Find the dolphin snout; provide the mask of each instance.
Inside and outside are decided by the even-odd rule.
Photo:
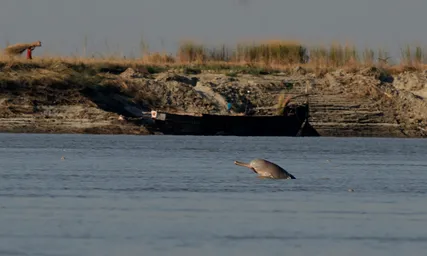
[[[236,165],[246,167],[250,169],[255,173],[257,173],[257,171],[248,163],[246,163],[238,161],[234,161],[234,162]]]
[[[235,164],[239,166],[247,167],[248,168],[253,168],[247,163],[246,163],[238,161],[234,161],[234,165]]]

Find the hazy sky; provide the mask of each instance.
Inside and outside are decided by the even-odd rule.
[[[427,46],[427,0],[264,0],[113,0],[0,0],[0,47],[19,42],[42,40],[43,47],[35,51],[33,55],[52,54],[81,54],[87,36],[88,54],[96,52],[103,53],[122,52],[127,55],[131,53],[138,55],[142,36],[152,50],[174,50],[181,39],[194,39],[210,43],[231,43],[242,40],[275,39],[292,39],[301,40],[305,43],[327,43],[333,41],[350,41],[360,47],[369,46],[384,47],[399,54],[399,47],[407,43],[419,43]]]

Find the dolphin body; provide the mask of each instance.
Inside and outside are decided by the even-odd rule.
[[[258,174],[258,176],[263,178],[282,179],[296,179],[293,175],[289,173],[285,170],[279,166],[269,161],[262,159],[255,159],[248,163],[237,161],[234,162],[236,165],[246,167],[250,169],[254,172]]]

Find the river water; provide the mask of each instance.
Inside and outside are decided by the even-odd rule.
[[[0,255],[242,255],[426,255],[427,244],[427,141],[413,139],[332,138],[148,136],[54,135],[20,134],[0,134]],[[248,169],[234,165],[233,160],[248,161],[257,157],[266,158],[282,166],[295,176],[297,180],[273,180],[259,179]]]

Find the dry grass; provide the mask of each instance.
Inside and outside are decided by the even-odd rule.
[[[277,41],[270,41],[239,43],[233,46],[220,45],[216,46],[209,46],[191,41],[183,41],[175,54],[171,54],[155,52],[148,52],[148,47],[144,47],[144,55],[140,58],[129,59],[116,57],[106,58],[60,57],[34,57],[32,61],[21,58],[15,58],[11,59],[6,56],[0,56],[0,67],[16,67],[22,65],[30,65],[49,66],[53,63],[62,63],[66,65],[85,67],[90,67],[95,70],[105,68],[115,67],[119,68],[145,66],[150,66],[154,72],[163,70],[167,68],[188,68],[207,69],[217,71],[222,71],[226,70],[228,74],[233,75],[239,73],[251,73],[255,74],[270,73],[276,71],[288,71],[296,66],[300,66],[308,70],[319,74],[336,69],[358,69],[375,66],[394,72],[410,69],[424,69],[427,62],[427,58],[424,54],[424,49],[419,46],[412,47],[408,45],[401,52],[400,58],[395,65],[394,61],[384,49],[373,50],[368,48],[361,50],[352,45],[334,44],[327,46],[308,46],[296,41]],[[5,49],[19,49],[16,44]]]
[[[177,56],[177,60],[181,63],[203,63],[207,61],[209,61],[207,53],[208,49],[203,46],[204,45],[198,44],[190,41],[186,41],[181,43],[178,49]]]
[[[401,50],[400,60],[395,61],[385,49],[357,49],[354,45],[342,44],[337,43],[327,46],[314,46],[308,47],[301,43],[296,41],[270,41],[247,43],[238,43],[237,45],[229,47],[222,45],[218,47],[209,47],[202,44],[189,41],[185,41],[179,46],[176,59],[175,64],[194,64],[207,66],[218,65],[226,66],[231,68],[239,66],[247,66],[251,67],[272,69],[284,71],[297,66],[301,66],[307,69],[317,72],[322,72],[322,70],[345,69],[357,69],[375,66],[395,72],[410,69],[425,69],[427,62],[427,57],[424,53],[424,49],[420,46],[407,46]]]
[[[214,62],[247,64],[253,64],[269,66],[276,65],[276,66],[291,65],[300,63],[304,63],[307,56],[306,48],[302,45],[296,42],[280,41],[269,41],[257,43],[240,43],[233,47],[227,47],[225,44],[218,47],[209,47],[189,41],[185,41],[179,46],[177,54],[177,60],[182,63],[210,63]]]
[[[175,58],[169,54],[156,52],[154,53],[149,53],[144,56],[143,55],[142,62],[146,63],[155,64],[172,64],[176,62]]]
[[[4,49],[4,54],[8,56],[16,56],[21,54],[27,49],[33,47],[41,47],[41,42],[39,41],[34,41],[36,42],[28,43],[19,43],[12,45],[9,46]]]

